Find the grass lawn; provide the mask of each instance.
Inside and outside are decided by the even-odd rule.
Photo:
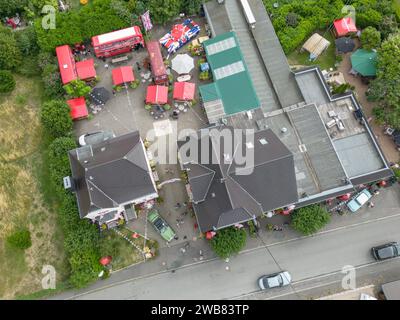
[[[129,238],[136,246],[136,247],[131,244],[125,239],[113,231],[111,230],[104,231],[100,242],[100,246],[101,256],[107,256],[109,255],[113,257],[112,263],[112,267],[113,271],[118,270],[136,263],[142,262],[144,261],[142,253],[136,248],[143,250],[144,246],[155,250],[155,254],[157,254],[158,247],[158,243],[154,240],[148,240],[144,241],[145,239],[141,237],[134,239],[132,236],[133,232],[125,228],[120,228],[119,231]]]
[[[287,56],[290,65],[304,65],[308,66],[317,65],[323,70],[324,69],[334,68],[336,60],[335,47],[335,40],[331,33],[325,33],[324,37],[331,43],[327,50],[320,55],[315,61],[309,61],[309,52],[300,52],[301,47],[297,49],[293,52]]]
[[[44,157],[45,145],[39,120],[39,110],[41,98],[41,86],[38,78],[29,78],[16,76],[16,89],[10,94],[0,96],[0,275],[0,298],[10,299],[17,295],[30,293],[41,290],[42,269],[43,265],[49,264],[57,268],[57,281],[63,281],[67,273],[63,248],[63,240],[61,232],[57,227],[55,209],[50,206],[43,188],[48,185],[45,173]],[[32,246],[24,252],[9,247],[4,239],[16,228],[21,226],[26,227],[31,231]],[[50,195],[51,190],[47,190]]]

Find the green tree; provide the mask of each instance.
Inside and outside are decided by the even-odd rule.
[[[29,248],[32,245],[30,231],[27,229],[19,229],[7,237],[7,243],[12,246],[16,248],[24,250]]]
[[[0,92],[5,93],[6,93],[10,92],[14,90],[16,84],[13,76],[11,72],[7,70],[0,70]]]
[[[27,3],[27,0],[0,0],[0,18],[3,18],[7,16],[9,17],[13,16],[17,13],[22,13]]]
[[[64,85],[64,88],[67,94],[72,97],[79,97],[86,96],[90,93],[91,89],[91,87],[87,85],[85,81],[78,79],[74,80],[73,80],[66,85]]]
[[[46,96],[53,99],[57,99],[62,97],[64,93],[63,85],[62,85],[60,73],[59,74],[58,68],[59,67],[54,64],[46,64],[42,72],[42,80],[44,87],[44,92]]]
[[[360,40],[361,40],[362,47],[367,50],[378,49],[381,43],[381,34],[378,30],[373,27],[367,27],[362,31]]]
[[[13,69],[20,65],[21,61],[21,53],[18,48],[16,41],[12,33],[0,26],[0,69],[4,69],[9,70]]]
[[[212,238],[211,243],[211,247],[220,258],[227,258],[233,255],[238,254],[241,249],[245,246],[246,242],[246,232],[243,228],[239,229],[235,227],[229,227],[217,231],[216,236]]]
[[[39,48],[37,44],[37,39],[35,31],[33,26],[29,26],[24,29],[14,32],[17,45],[20,51],[23,55],[32,55],[37,54]]]
[[[43,126],[51,136],[56,137],[61,137],[66,135],[70,133],[72,129],[73,124],[70,115],[70,111],[68,106],[65,101],[61,100],[52,100],[43,104],[40,115],[41,117],[41,122]]]
[[[181,0],[164,0],[162,5],[161,6],[159,0],[148,0],[148,5],[147,3],[148,8],[150,11],[152,16],[155,23],[163,24],[164,25],[167,21],[171,20],[179,15],[181,7]]]
[[[292,225],[294,229],[300,232],[305,235],[310,235],[316,232],[325,226],[330,220],[330,215],[325,208],[319,205],[312,205],[307,207],[301,208],[295,211],[292,218]]]
[[[194,15],[199,13],[200,12],[200,8],[203,1],[201,0],[182,0],[181,3],[181,9],[180,11],[190,16],[190,15]]]

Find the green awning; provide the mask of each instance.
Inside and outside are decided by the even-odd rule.
[[[363,76],[376,76],[377,70],[376,71],[377,59],[377,52],[375,51],[370,51],[362,49],[358,49],[351,57],[351,61],[353,70],[354,70]]]

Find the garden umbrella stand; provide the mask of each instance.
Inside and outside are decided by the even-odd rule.
[[[191,57],[187,54],[179,54],[177,55],[172,60],[172,69],[179,74],[186,74],[190,72],[194,67],[194,62],[192,57]]]
[[[103,87],[97,87],[93,89],[89,94],[90,101],[95,105],[105,105],[105,103],[109,100],[110,96],[110,93]]]

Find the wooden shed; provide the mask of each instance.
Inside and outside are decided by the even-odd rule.
[[[306,51],[310,53],[310,58],[311,60],[315,60],[319,56],[329,47],[330,43],[329,41],[317,33],[314,33],[304,44],[302,48],[302,51]]]

